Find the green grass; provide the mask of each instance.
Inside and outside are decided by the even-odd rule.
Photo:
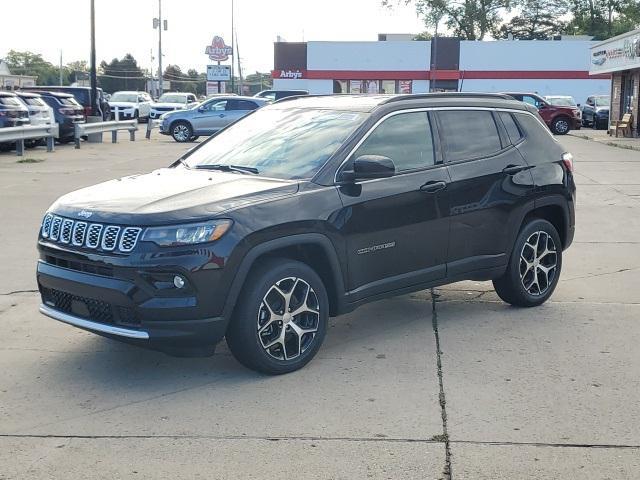
[[[40,163],[46,161],[43,159],[39,159],[31,158],[27,157],[27,158],[18,159],[16,163],[23,164],[29,164]]]

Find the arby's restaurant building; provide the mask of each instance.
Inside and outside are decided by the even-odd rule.
[[[505,92],[536,92],[541,95],[571,95],[580,104],[590,95],[609,95],[611,87],[610,73],[590,74],[590,48],[598,42],[581,39],[572,39],[537,41],[469,41],[440,37],[432,41],[412,41],[405,35],[381,35],[378,41],[348,42],[319,41],[299,42],[275,42],[274,47],[274,67],[272,74],[275,89],[302,89],[314,94],[349,93],[422,93],[432,91]]]

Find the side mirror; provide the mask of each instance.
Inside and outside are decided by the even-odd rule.
[[[378,155],[362,155],[353,162],[353,171],[343,171],[339,177],[340,182],[345,184],[352,183],[357,180],[375,179],[392,177],[395,173],[395,164],[389,157]]]
[[[581,106],[580,102],[579,104],[578,102],[577,107],[580,108]]]
[[[197,111],[201,113],[205,111],[205,110],[204,106],[199,106],[201,107],[198,107]]]

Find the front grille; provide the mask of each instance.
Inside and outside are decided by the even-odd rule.
[[[139,316],[134,308],[111,304],[102,300],[76,295],[56,289],[46,288],[42,287],[41,292],[43,303],[67,314],[104,324],[121,325],[129,327],[139,327],[141,323]]]
[[[123,227],[115,225],[105,225],[98,223],[90,223],[79,221],[48,214],[43,219],[41,230],[42,237],[51,241],[91,249],[100,249],[107,252],[117,251],[121,253],[130,253],[136,246],[142,231],[142,227]]]

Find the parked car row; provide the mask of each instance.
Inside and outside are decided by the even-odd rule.
[[[75,123],[85,122],[84,109],[71,94],[56,92],[29,90],[31,91],[0,92],[0,128],[28,125],[39,125],[55,123],[59,123],[59,135],[57,140],[63,144],[74,140]],[[43,142],[36,140],[24,142],[27,147],[31,147]],[[3,144],[1,149],[11,148],[12,144]]]

